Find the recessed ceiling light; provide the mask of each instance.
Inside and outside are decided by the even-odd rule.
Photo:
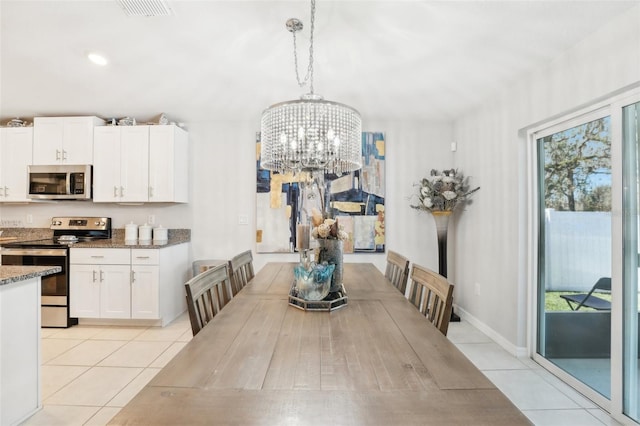
[[[92,52],[91,52],[87,54],[88,59],[95,64],[102,66],[105,66],[108,62],[106,58],[102,55],[98,53]]]

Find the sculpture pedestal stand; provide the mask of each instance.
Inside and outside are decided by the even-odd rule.
[[[453,211],[432,211],[432,214],[436,223],[438,248],[439,274],[447,278],[447,240],[449,219]],[[456,314],[455,314],[452,307],[450,322],[460,322],[460,317]]]

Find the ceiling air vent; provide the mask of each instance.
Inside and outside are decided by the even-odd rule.
[[[172,15],[172,11],[171,9],[164,0],[116,0],[128,16],[141,16],[145,17],[160,16],[165,16]]]

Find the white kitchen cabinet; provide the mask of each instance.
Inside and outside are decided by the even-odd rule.
[[[30,201],[27,196],[28,191],[27,176],[27,169],[32,160],[32,153],[33,131],[32,127],[20,127],[16,128],[0,128],[0,202],[26,202]]]
[[[130,318],[130,249],[72,249],[70,257],[70,316],[80,318]]]
[[[91,116],[84,117],[34,117],[33,147],[33,159],[32,164],[37,165],[70,164],[78,165],[85,164],[93,164],[93,137],[94,127],[104,125],[104,120]]]
[[[188,135],[186,131],[174,125],[154,126],[150,127],[149,162],[149,201],[156,202],[179,202],[184,203],[188,202]]]
[[[182,129],[174,125],[165,125],[153,126],[144,125],[140,126],[108,126],[96,128],[94,132],[94,197],[93,202],[188,202],[188,134]]]
[[[159,302],[160,294],[159,289],[160,279],[159,250],[147,249],[132,249],[131,262],[131,318],[146,319],[159,319]]]
[[[131,285],[130,274],[130,264],[124,265],[100,265],[98,271],[100,286],[100,318],[131,318],[131,298],[130,289]]]
[[[70,284],[69,298],[70,310],[70,316],[76,318],[100,318],[100,284],[97,277],[96,265],[70,264],[70,274],[73,278]]]
[[[149,185],[148,161],[149,153],[149,126],[105,126],[96,128],[94,132],[94,166],[93,171],[94,187],[93,202],[143,202],[148,201]]]
[[[88,248],[71,248],[70,261],[70,311],[72,317],[92,319],[114,319],[153,320],[155,324],[166,325],[186,310],[184,283],[189,278],[188,244],[180,244],[158,249],[141,249],[111,248],[104,249]]]

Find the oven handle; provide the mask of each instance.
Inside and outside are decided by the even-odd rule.
[[[51,256],[49,257],[58,256],[67,256],[67,249],[39,249],[17,248],[0,248],[0,255],[15,256]]]

